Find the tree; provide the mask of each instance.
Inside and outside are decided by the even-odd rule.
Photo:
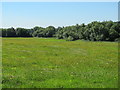
[[[19,37],[29,37],[30,36],[29,29],[19,28],[17,28],[16,31],[16,36]]]
[[[53,37],[56,32],[56,31],[55,27],[51,26],[48,26],[45,30],[45,37]]]
[[[106,21],[100,22],[94,21],[86,25],[84,23],[80,25],[78,24],[70,26],[62,27],[55,28],[54,26],[49,26],[45,28],[37,26],[33,28],[29,29],[21,28],[14,29],[12,26],[12,28],[4,29],[0,29],[2,32],[2,37],[16,37],[14,36],[21,37],[55,37],[59,39],[64,39],[70,41],[81,39],[93,41],[114,41],[118,40],[118,39],[120,36],[120,22]]]
[[[2,37],[7,37],[6,34],[6,29],[3,29],[2,27],[1,31]]]
[[[6,36],[9,37],[15,37],[16,36],[16,32],[14,28],[12,27],[7,29],[6,30]]]

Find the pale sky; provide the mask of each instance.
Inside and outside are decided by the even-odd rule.
[[[118,19],[118,2],[2,2],[2,27],[7,27],[5,28],[12,27],[19,27],[30,28],[36,26],[46,27],[51,25],[56,27],[60,26],[64,26],[71,25],[80,24],[84,23],[87,24],[93,21],[104,21],[108,20],[117,21]]]

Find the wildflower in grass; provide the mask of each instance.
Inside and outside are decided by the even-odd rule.
[[[73,76],[72,73],[71,76]]]
[[[78,65],[80,63],[75,63]]]
[[[68,80],[71,82],[72,82],[72,80]]]
[[[11,69],[15,70],[17,68],[15,67],[11,68]]]
[[[35,66],[35,67],[39,65],[34,64],[33,66]]]
[[[13,74],[12,76],[11,74],[10,79],[14,78]]]

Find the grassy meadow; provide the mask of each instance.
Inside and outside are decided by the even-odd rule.
[[[3,70],[2,68],[3,76],[2,87],[5,88],[117,88],[118,86],[118,43],[116,42],[95,42],[78,40],[76,41],[67,41],[58,39],[50,38],[3,38],[2,41],[3,46],[2,47],[2,60]]]

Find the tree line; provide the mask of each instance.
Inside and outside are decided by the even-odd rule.
[[[80,25],[78,24],[70,26],[63,27],[59,27],[55,28],[54,26],[49,26],[45,28],[37,26],[33,28],[29,29],[21,28],[16,28],[16,29],[12,27],[10,28],[4,29],[6,28],[1,28],[0,31],[2,32],[1,35],[3,37],[55,37],[59,39],[64,39],[68,41],[72,41],[80,39],[94,41],[118,41],[118,40],[120,36],[120,22],[106,21],[101,22],[95,21],[93,22],[92,22],[86,25],[84,23]]]

